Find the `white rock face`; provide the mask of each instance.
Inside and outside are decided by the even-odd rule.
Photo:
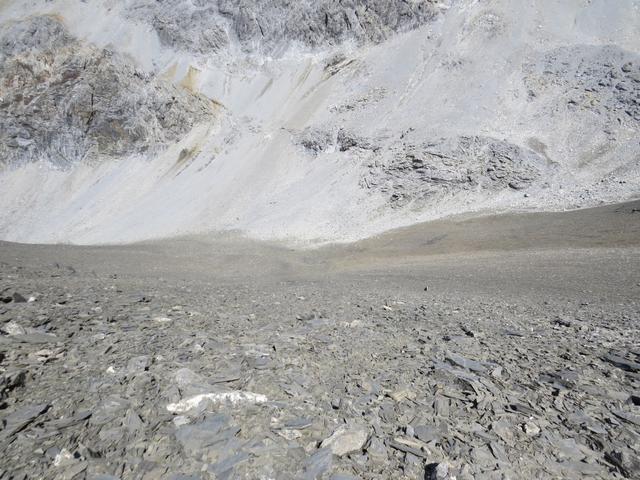
[[[634,0],[549,1],[463,0],[441,2],[380,0],[337,2],[136,0],[82,2],[9,0],[0,4],[1,75],[4,80],[0,113],[0,239],[31,242],[117,243],[203,232],[240,231],[254,238],[283,240],[302,245],[353,240],[393,228],[457,213],[572,208],[629,199],[640,191],[640,147],[637,140],[640,129],[640,12]]]

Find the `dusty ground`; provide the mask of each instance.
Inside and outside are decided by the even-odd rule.
[[[640,201],[628,204],[567,213],[516,215],[442,221],[393,232],[355,244],[305,252],[232,238],[194,238],[116,247],[35,246],[0,243],[0,412],[1,478],[133,479],[242,478],[366,478],[640,478]]]

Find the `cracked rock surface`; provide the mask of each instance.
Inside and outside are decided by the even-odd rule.
[[[129,15],[153,26],[162,42],[172,47],[202,54],[217,52],[236,40],[244,51],[271,53],[284,50],[294,43],[313,48],[335,45],[347,40],[354,40],[360,43],[378,43],[390,37],[393,33],[418,27],[434,19],[439,11],[437,3],[432,1],[376,0],[372,1],[350,0],[337,2],[328,0],[315,1],[309,0],[292,2],[288,0],[230,0],[198,1],[170,0],[161,2],[137,0],[128,7]]]

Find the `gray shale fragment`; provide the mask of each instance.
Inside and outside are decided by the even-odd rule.
[[[446,463],[434,463],[426,466],[425,472],[425,480],[445,480],[449,479],[449,465]]]
[[[304,474],[303,478],[306,480],[316,480],[322,478],[323,474],[331,468],[332,464],[332,451],[328,448],[321,448],[312,455],[308,457],[304,464]]]
[[[604,360],[621,369],[631,372],[640,373],[640,363],[635,362],[624,358],[614,354],[608,354],[603,357]]]
[[[0,432],[0,441],[5,442],[9,440],[14,435],[22,430],[42,414],[46,412],[50,405],[48,404],[38,404],[19,408],[19,409],[3,416],[1,420],[3,429]]]
[[[478,373],[484,373],[487,368],[480,363],[476,361],[468,359],[460,355],[451,352],[447,352],[445,357],[448,361],[454,365],[471,370]]]

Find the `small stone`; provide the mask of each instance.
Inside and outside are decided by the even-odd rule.
[[[2,331],[3,331],[8,335],[12,336],[13,335],[22,335],[26,334],[26,330],[16,322],[14,321],[10,321],[2,327]]]
[[[527,422],[522,425],[522,429],[526,435],[531,436],[536,436],[540,434],[541,429],[535,424],[531,422]]]
[[[23,303],[27,302],[27,299],[23,296],[17,292],[9,293],[8,291],[7,293],[3,293],[1,297],[0,296],[0,301],[3,303],[12,303],[10,302],[19,303]]]
[[[426,466],[425,472],[425,480],[445,480],[449,478],[449,465],[446,463],[433,463]]]
[[[47,411],[49,404],[38,404],[25,406],[5,416],[1,419],[4,429],[0,431],[0,441],[4,441],[22,430],[40,415]]]
[[[179,415],[174,417],[172,421],[175,426],[178,427],[189,424],[191,422],[190,421],[189,417],[183,415]]]
[[[13,302],[16,303],[26,303],[27,301],[27,299],[23,296],[17,292],[14,292],[13,295]]]
[[[54,460],[61,451],[60,448],[54,446],[47,449],[44,453],[45,456],[52,460]]]
[[[123,421],[123,425],[128,431],[132,433],[144,429],[144,423],[136,412],[132,410],[129,410],[126,415]]]
[[[615,416],[629,423],[640,427],[640,415],[638,415],[620,410],[615,409],[611,411]]]
[[[403,388],[395,391],[388,395],[396,402],[401,402],[407,399],[411,400],[415,398],[415,396],[416,396],[414,392],[407,388]]]
[[[294,430],[301,430],[309,428],[313,425],[313,420],[309,418],[295,418],[284,423],[284,428]]]
[[[39,362],[46,362],[50,358],[54,356],[55,352],[49,349],[41,349],[41,350],[34,352],[33,353],[29,355],[29,357],[34,359]]]
[[[72,480],[87,469],[88,465],[88,462],[79,462],[67,468],[64,473],[60,476],[61,480]]]
[[[146,356],[138,356],[130,359],[128,363],[127,368],[128,372],[132,374],[148,370],[151,363],[150,357]]]
[[[322,477],[322,476],[327,470],[331,468],[332,462],[332,450],[323,448],[318,450],[306,460],[303,467],[305,473],[303,478],[306,480],[314,480]]]
[[[193,410],[199,409],[209,404],[220,404],[228,406],[236,406],[244,404],[262,404],[267,402],[268,398],[264,395],[251,392],[232,390],[233,391],[205,393],[185,398],[176,403],[168,404],[166,407],[167,411],[177,414],[186,413]]]
[[[16,388],[24,386],[26,378],[26,370],[13,370],[6,372],[0,376],[0,399],[9,392],[10,392]]]
[[[469,359],[457,354],[450,352],[446,352],[445,358],[452,364],[460,367],[468,369],[475,372],[481,373],[486,371],[486,369],[481,363],[474,360]]]
[[[55,335],[44,333],[36,332],[31,333],[19,334],[10,336],[12,340],[19,343],[32,344],[37,344],[56,343],[59,339]]]
[[[626,451],[612,451],[605,454],[605,460],[615,466],[624,477],[631,478],[636,478],[632,476],[640,470],[640,460]]]
[[[439,394],[436,394],[433,405],[436,415],[442,417],[449,417],[449,399]]]
[[[564,318],[556,318],[554,321],[555,324],[564,327],[570,327],[572,324],[571,320],[568,319],[563,317]]]
[[[329,448],[334,455],[343,456],[349,453],[359,451],[363,448],[368,438],[369,434],[368,430],[362,427],[355,427],[341,426],[329,437],[324,440],[321,444],[321,448]]]
[[[389,441],[389,446],[404,453],[411,454],[418,457],[427,458],[431,455],[431,453],[428,448],[428,445],[423,442],[422,441],[405,437],[395,437],[393,440]]]
[[[279,436],[280,436],[284,438],[289,441],[295,440],[302,437],[302,433],[300,433],[300,431],[292,429],[281,429],[276,432]]]
[[[62,467],[67,466],[76,462],[74,455],[65,448],[61,449],[55,456],[53,461],[53,465],[57,467]]]
[[[432,426],[422,425],[417,425],[414,429],[414,434],[413,436],[426,443],[439,440],[441,438],[441,434],[438,429]]]
[[[640,372],[640,364],[614,354],[608,354],[603,357],[603,361],[604,360],[621,369],[632,372]]]
[[[460,325],[461,329],[465,334],[467,336],[472,338],[475,337],[475,333],[470,329],[464,325]]]

